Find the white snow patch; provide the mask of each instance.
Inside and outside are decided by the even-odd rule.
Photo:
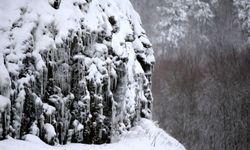
[[[45,140],[46,138],[49,143],[51,140],[53,140],[53,139],[56,135],[55,129],[54,128],[51,124],[47,123],[45,125],[44,123],[45,136]]]
[[[10,138],[6,140],[0,141],[0,149],[3,150],[35,150],[33,149],[40,150],[80,150],[78,149],[85,150],[185,150],[185,148],[176,140],[166,133],[161,129],[155,125],[152,121],[146,119],[142,119],[137,126],[133,128],[129,131],[125,133],[121,136],[117,137],[117,142],[110,144],[97,145],[75,144],[71,144],[54,146],[50,146],[44,143],[38,138],[32,135],[27,135],[24,141]],[[54,132],[53,126],[49,124],[48,127],[50,133]]]
[[[3,56],[0,52],[0,73],[1,71],[0,80],[0,94],[9,98],[10,94],[10,77],[8,72],[4,64],[4,61]]]
[[[10,100],[7,98],[1,95],[0,96],[0,113],[4,112],[9,106],[10,108]]]

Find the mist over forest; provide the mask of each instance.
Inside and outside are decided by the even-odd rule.
[[[155,52],[156,62],[153,75],[153,93],[154,99],[153,118],[159,122],[160,126],[182,143],[187,149],[194,150],[248,150],[250,146],[250,84],[250,2],[247,0],[145,0],[131,0],[135,8],[141,16],[143,26],[146,30],[152,43]]]

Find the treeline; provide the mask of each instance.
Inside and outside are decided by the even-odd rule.
[[[132,0],[134,5],[141,15],[143,24],[150,36],[155,51],[156,61],[153,78],[154,112],[154,119],[159,121],[160,126],[184,144],[187,149],[194,150],[248,150],[250,141],[249,121],[250,99],[250,49],[249,45],[250,29],[249,9],[250,4],[249,0],[157,0],[153,1],[147,0]]]
[[[236,1],[230,0],[222,0],[215,2],[194,0],[193,3],[195,7],[190,13],[191,14],[185,24],[185,37],[178,41],[178,46],[174,47],[167,42],[163,42],[155,45],[155,49],[164,50],[159,57],[155,69],[153,83],[153,89],[155,101],[154,107],[155,119],[160,120],[160,125],[164,128],[185,145],[186,148],[192,150],[248,150],[250,141],[249,119],[250,103],[250,49],[246,42],[248,37],[246,30],[241,27],[242,23],[238,18],[238,15],[242,15],[235,5]],[[189,6],[188,1],[183,1],[179,0],[179,4]],[[176,25],[182,25],[180,22]]]
[[[218,47],[211,47],[197,54],[183,50],[178,51],[174,57],[169,57],[159,60],[155,70],[158,70],[154,77],[156,82],[162,84],[154,84],[155,95],[162,95],[162,97],[156,97],[155,105],[156,119],[166,121],[161,123],[161,125],[183,143],[187,148],[196,150],[200,149],[205,150],[247,150],[250,146],[250,119],[250,67],[250,53],[249,49],[238,51],[234,49],[222,50]]]

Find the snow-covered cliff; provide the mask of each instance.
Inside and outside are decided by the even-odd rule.
[[[8,134],[14,137],[19,138],[28,133],[36,134],[49,144],[68,142],[101,143],[110,142],[110,135],[127,130],[132,127],[139,118],[151,118],[152,96],[150,88],[152,66],[154,62],[153,51],[145,33],[141,26],[140,18],[133,8],[129,1],[108,0],[104,1],[100,0],[89,1],[85,0],[21,0],[3,0],[0,5],[1,17],[0,31],[1,35],[0,42],[0,60],[1,74],[0,94],[11,100],[11,109],[5,111],[11,111],[11,116],[7,115],[7,121],[1,123],[9,122],[1,134],[2,139]]]
[[[108,143],[115,137],[125,133],[138,124],[141,118],[151,119],[152,106],[151,77],[154,60],[152,47],[141,25],[140,17],[134,10],[129,0],[21,0],[2,0],[0,4],[0,67],[1,71],[0,82],[0,138],[12,137],[19,139],[30,133],[39,137],[45,142],[52,145],[56,144],[77,143],[93,143],[97,144]]]

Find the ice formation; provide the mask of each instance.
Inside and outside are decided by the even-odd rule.
[[[141,25],[140,18],[128,0],[32,0],[1,0],[0,7],[0,69],[1,73],[0,80],[0,110],[6,112],[0,116],[2,129],[0,133],[0,138],[4,138],[8,135],[18,139],[27,134],[34,134],[38,136],[44,141],[52,145],[56,143],[65,144],[69,142],[88,143],[109,143],[112,136],[128,130],[136,124],[140,118],[151,118],[152,101],[151,86],[151,76],[154,60],[152,47]]]

